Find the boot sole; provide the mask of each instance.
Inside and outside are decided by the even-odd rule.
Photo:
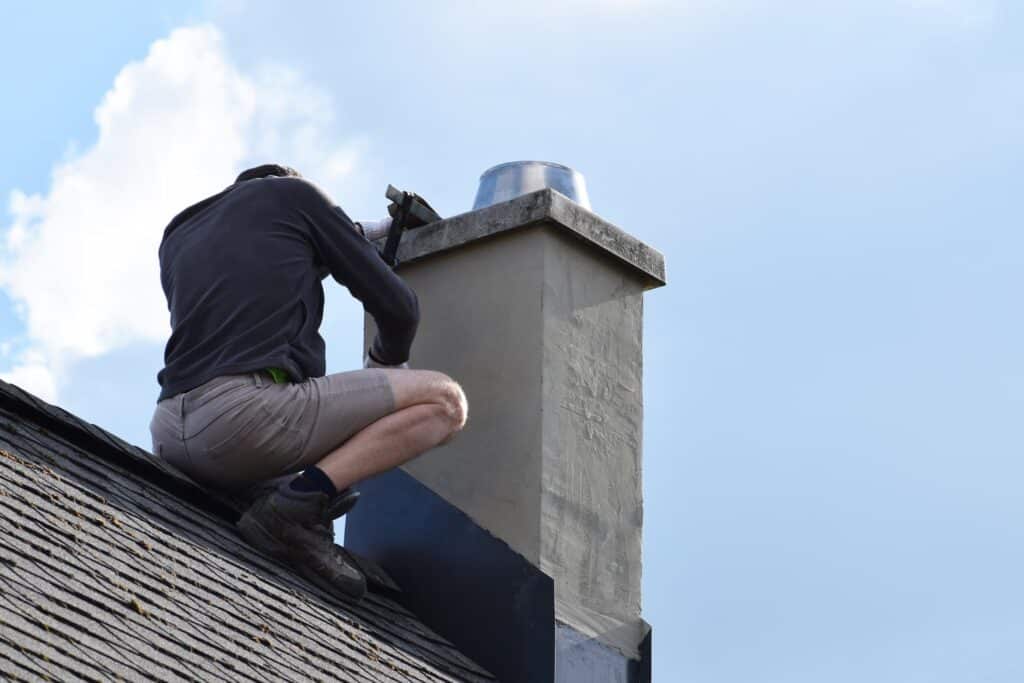
[[[332,595],[353,601],[359,601],[366,592],[365,585],[361,586],[357,584],[350,590],[325,579],[294,555],[290,548],[279,541],[272,535],[257,521],[245,513],[236,524],[240,534],[247,543],[261,551],[291,566],[302,576],[322,590]]]
[[[298,573],[319,588],[330,595],[354,602],[359,602],[365,594],[366,591],[365,586],[353,586],[351,590],[329,581],[307,566],[302,564],[296,566]]]

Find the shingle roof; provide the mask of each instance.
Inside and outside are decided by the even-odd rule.
[[[419,622],[414,615],[387,596],[370,593],[358,606],[328,596],[281,564],[249,548],[234,531],[232,510],[148,453],[0,381],[0,677],[18,679],[85,680],[204,680],[493,681],[493,677]]]

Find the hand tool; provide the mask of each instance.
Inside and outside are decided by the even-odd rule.
[[[381,257],[393,268],[399,264],[396,254],[401,237],[405,230],[418,228],[438,221],[443,218],[431,207],[427,201],[415,193],[402,191],[389,184],[384,196],[392,202],[387,208],[392,221]]]

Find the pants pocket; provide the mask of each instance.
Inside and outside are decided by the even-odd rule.
[[[180,408],[180,400],[176,398],[171,398],[158,403],[149,426],[152,440],[152,453],[158,458],[187,474],[191,469],[191,463],[182,437],[183,429]]]
[[[214,422],[196,438],[187,442],[195,476],[217,487],[235,489],[295,471],[300,454],[300,434],[284,427],[277,421],[269,420],[261,407],[254,405],[247,411],[226,414]]]
[[[264,411],[257,396],[231,407],[211,419],[202,431],[187,441],[187,446],[194,459],[217,460],[229,454],[251,449],[258,440],[258,436],[266,420]]]

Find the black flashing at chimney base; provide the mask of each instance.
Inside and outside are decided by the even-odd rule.
[[[507,683],[551,681],[554,668],[554,582],[506,544],[475,524],[469,517],[399,468],[360,483],[360,504],[347,515],[345,546],[376,561],[387,570],[404,592],[397,598],[422,620],[499,679]]]
[[[468,516],[402,470],[396,469],[360,483],[360,504],[347,515],[345,546],[379,563],[403,590],[396,598],[468,656],[506,683],[650,683],[650,630],[641,647],[641,660],[632,659],[554,619],[554,581],[507,545],[474,523]]]

